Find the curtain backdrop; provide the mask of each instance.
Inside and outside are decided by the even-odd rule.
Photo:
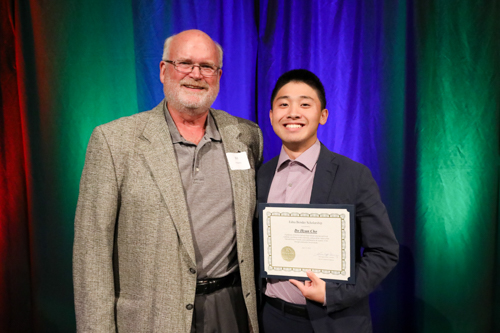
[[[0,332],[70,332],[75,330],[72,282],[73,221],[87,142],[94,126],[155,107],[164,97],[158,75],[164,38],[191,27],[205,31],[224,47],[224,62],[220,93],[214,107],[257,122],[264,132],[266,161],[280,152],[280,142],[269,123],[270,95],[275,82],[284,71],[303,67],[317,74],[325,85],[330,119],[319,131],[319,139],[332,150],[368,165],[378,183],[400,245],[400,263],[370,298],[375,332],[500,332],[500,222],[499,218],[500,120],[500,5],[498,1],[326,0],[265,0],[255,1],[223,0],[200,1],[192,0],[4,0],[0,2],[1,27],[0,82]]]

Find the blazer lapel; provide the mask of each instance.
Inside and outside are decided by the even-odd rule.
[[[335,154],[330,151],[321,143],[321,149],[316,168],[311,195],[310,204],[326,204],[331,203],[329,200],[331,189],[332,191],[332,186],[338,167],[338,165],[334,162]]]
[[[257,195],[259,203],[267,203],[268,198],[271,185],[273,180],[277,165],[279,157],[279,155],[272,159],[267,163],[261,167],[258,174],[257,182]]]
[[[164,101],[154,109],[144,128],[143,132],[139,136],[140,142],[139,149],[145,158],[163,197],[171,216],[179,237],[187,252],[195,265],[196,260],[193,243],[190,223],[187,211],[187,206],[184,193],[175,153],[166,121],[163,112]]]
[[[231,182],[234,204],[235,217],[237,228],[241,227],[245,228],[247,221],[249,221],[248,214],[249,210],[248,208],[251,204],[250,196],[252,192],[249,187],[251,183],[248,170],[231,170],[228,163],[228,168]],[[247,146],[240,141],[240,132],[236,118],[225,113],[211,109],[211,111],[221,136],[225,153],[229,153],[248,152]]]

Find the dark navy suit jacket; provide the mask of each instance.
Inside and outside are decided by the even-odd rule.
[[[389,273],[398,261],[399,246],[394,234],[386,209],[381,200],[378,187],[370,171],[367,167],[344,156],[331,152],[322,143],[314,178],[310,202],[312,204],[354,204],[356,212],[356,239],[355,244],[356,252],[355,285],[326,282],[326,292],[327,306],[308,300],[307,305],[309,316],[315,332],[321,333],[325,332],[372,332],[371,318],[369,306],[369,295]],[[259,203],[266,203],[278,160],[277,156],[262,166],[259,170],[257,180]]]

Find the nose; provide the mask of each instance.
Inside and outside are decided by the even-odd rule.
[[[197,79],[201,79],[203,76],[201,74],[201,69],[200,65],[193,65],[193,68],[191,74],[190,72],[190,76]]]
[[[287,118],[292,119],[297,119],[301,117],[300,113],[298,111],[298,107],[293,104],[289,107],[288,111]]]

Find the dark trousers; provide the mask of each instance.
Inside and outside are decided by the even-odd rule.
[[[195,300],[191,333],[245,333],[249,332],[248,316],[242,292],[242,285],[240,285],[224,288],[212,293],[204,295],[196,295]]]
[[[313,333],[314,331],[312,326],[310,320],[305,318],[286,313],[272,306],[265,302],[262,313],[262,324],[264,333]]]

